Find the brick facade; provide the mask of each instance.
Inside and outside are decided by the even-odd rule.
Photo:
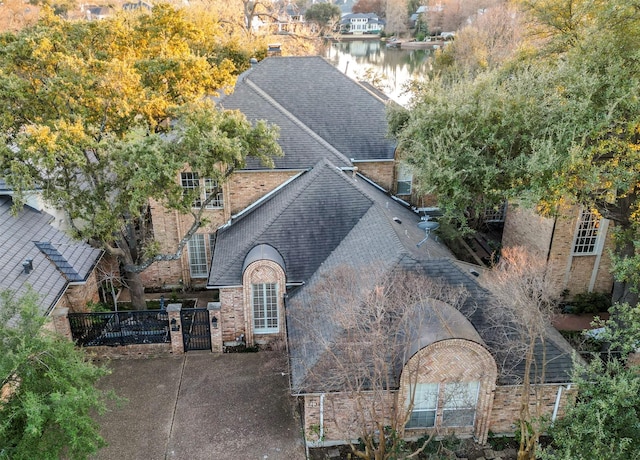
[[[493,433],[500,434],[512,434],[515,429],[515,424],[519,418],[522,390],[522,386],[498,386],[495,390],[495,394],[493,400],[493,407],[489,424],[489,428]],[[533,387],[530,398],[530,414],[536,414],[536,402],[540,400],[541,408],[541,415],[551,419],[554,409],[560,388],[562,388],[559,401],[557,417],[561,417],[564,413],[569,403],[575,395],[575,387],[567,390],[565,385],[538,385]]]
[[[231,214],[235,214],[241,211],[268,193],[272,191],[292,177],[301,172],[299,171],[289,171],[267,170],[265,171],[239,171],[231,177],[228,184],[229,190],[229,200],[225,199],[225,206],[228,202]]]
[[[613,277],[611,273],[612,263],[609,253],[615,248],[611,230],[612,224],[602,223],[600,227],[604,239],[600,255],[572,255],[580,209],[576,206],[565,206],[560,210],[558,218],[541,217],[532,210],[510,207],[506,217],[503,235],[503,246],[522,246],[547,259],[553,274],[557,279],[559,288],[557,293],[558,297],[564,289],[568,290],[570,296],[590,291],[609,293],[613,285]]]
[[[87,302],[99,302],[99,296],[97,278],[95,270],[93,270],[84,284],[69,285],[64,293],[56,305],[56,308],[68,308],[72,312],[87,312],[86,306]]]
[[[405,366],[401,377],[398,404],[403,404],[410,399],[408,393],[410,386],[419,383],[436,383],[440,384],[436,417],[436,429],[440,433],[472,436],[481,442],[485,442],[488,432],[488,421],[490,416],[492,404],[492,397],[497,377],[497,368],[494,359],[486,349],[477,343],[461,339],[451,339],[437,342],[425,347],[414,355]],[[444,388],[446,384],[453,385],[459,383],[480,382],[474,425],[469,427],[446,428],[442,427],[442,409],[444,405]],[[407,430],[406,435],[414,437],[428,430]]]
[[[262,344],[274,344],[274,346],[279,342],[285,342],[286,336],[284,302],[284,297],[286,293],[286,280],[283,268],[278,264],[270,260],[259,260],[248,265],[243,274],[243,297],[245,328],[245,338],[247,345]],[[271,334],[262,334],[254,333],[253,320],[252,291],[252,284],[276,283],[277,289],[279,328],[277,333]]]
[[[232,342],[243,333],[246,337],[245,319],[244,310],[245,312],[243,290],[242,286],[233,288],[226,288],[220,289],[220,298],[221,308],[220,312],[221,318],[222,338],[223,342]]]
[[[407,416],[405,409],[411,386],[417,383],[435,383],[440,384],[436,417],[436,426],[432,429],[405,429],[404,438],[416,438],[435,429],[439,435],[454,434],[461,436],[472,436],[481,442],[486,442],[491,418],[497,371],[496,364],[492,356],[483,346],[471,341],[460,339],[450,339],[434,343],[420,350],[405,364],[400,380],[400,387],[398,391],[390,391],[384,395],[362,392],[357,395],[365,401],[360,407],[369,408],[374,399],[380,412],[386,414],[385,423],[389,421],[389,417],[397,416],[402,420]],[[357,418],[364,414],[356,409],[356,396],[348,393],[333,393],[324,395],[304,395],[304,422],[307,439],[311,442],[317,442],[321,430],[325,443],[337,443],[357,439],[361,434],[362,422]],[[450,428],[442,426],[444,399],[444,385],[458,383],[479,382],[479,390],[476,408],[475,422],[473,426]],[[320,430],[321,418],[323,423]]]
[[[233,174],[227,182],[222,185],[224,204],[223,208],[205,209],[203,216],[207,224],[196,232],[205,235],[205,244],[208,264],[211,258],[211,250],[209,235],[215,233],[218,228],[229,220],[232,215],[236,214],[281,185],[300,171],[292,171],[262,170],[260,171],[239,171]],[[166,290],[177,287],[200,288],[206,286],[206,278],[191,278],[188,250],[186,246],[180,259],[174,261],[160,262],[155,262],[140,275],[146,288],[161,289]],[[168,254],[174,253],[179,242],[191,226],[193,219],[191,215],[183,215],[175,211],[165,209],[159,202],[150,199],[150,204],[154,235],[160,246],[161,251]]]
[[[365,162],[358,162],[354,165],[358,167],[358,172],[388,191],[391,191],[395,189],[395,185],[394,160],[389,160],[387,161]]]

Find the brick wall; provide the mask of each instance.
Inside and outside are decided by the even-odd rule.
[[[565,288],[573,295],[588,291],[593,271],[597,261],[597,256],[571,256],[580,208],[577,206],[564,206],[556,219],[538,216],[533,210],[513,207],[508,208],[503,235],[503,246],[523,246],[544,258],[548,258],[548,264],[558,282],[558,296]],[[610,292],[613,284],[613,278],[611,274],[611,259],[608,253],[615,248],[610,224],[606,237],[597,270],[596,281],[593,290],[597,292]]]
[[[408,398],[408,392],[411,385],[417,383],[440,383],[438,405],[438,410],[436,414],[436,428],[441,433],[455,433],[459,435],[472,435],[481,442],[485,442],[488,432],[488,421],[490,416],[492,404],[492,396],[497,376],[497,367],[492,355],[483,347],[477,343],[461,339],[452,339],[436,342],[422,349],[411,358],[402,371],[400,389],[398,399],[399,403],[404,405]],[[446,384],[453,385],[457,382],[463,383],[479,381],[480,385],[476,409],[475,423],[473,427],[445,428],[439,426],[442,422],[442,408],[444,404],[444,388]],[[418,436],[427,430],[409,430],[405,435]]]
[[[498,386],[495,390],[493,405],[489,427],[492,432],[498,434],[512,434],[519,418],[522,390],[522,386]],[[531,394],[530,405],[530,410],[532,415],[536,414],[536,402],[538,398],[541,403],[541,414],[550,418],[553,412],[559,388],[563,385],[543,385],[541,386],[534,386]],[[565,413],[568,403],[575,394],[575,387],[570,390],[563,389],[560,400],[558,415],[560,417]]]
[[[88,301],[99,302],[99,296],[96,272],[94,271],[89,276],[85,284],[77,285],[72,285],[68,286],[65,292],[56,305],[56,308],[69,308],[70,312],[87,312],[86,305]]]
[[[488,351],[477,343],[460,339],[451,339],[434,343],[417,352],[406,364],[402,372],[399,390],[382,393],[363,392],[356,394],[361,398],[360,407],[369,408],[374,400],[380,413],[386,414],[382,418],[387,425],[392,416],[403,420],[406,415],[404,410],[410,386],[417,383],[440,383],[438,407],[435,430],[440,434],[454,433],[460,436],[473,436],[481,442],[486,441],[491,413],[497,372],[495,361]],[[328,442],[342,442],[352,439],[357,439],[361,434],[363,423],[357,418],[365,412],[357,409],[355,394],[341,393],[332,393],[325,395],[323,407],[324,433],[324,440]],[[442,409],[444,401],[444,384],[479,381],[480,387],[476,409],[475,426],[450,428],[442,427]],[[311,442],[317,440],[320,422],[320,396],[316,395],[304,396],[304,426],[307,437]],[[404,431],[405,438],[416,438],[431,430],[412,430]]]
[[[522,246],[527,248],[531,252],[545,259],[547,258],[553,234],[554,224],[554,219],[540,216],[532,210],[510,205],[507,211],[504,226],[502,241],[503,247],[511,247]]]
[[[371,180],[388,191],[393,191],[395,186],[394,179],[394,160],[389,161],[367,162],[359,162],[354,165],[357,166],[359,173]]]
[[[162,343],[160,344],[136,344],[114,347],[104,346],[86,347],[85,351],[89,354],[98,359],[122,359],[149,358],[163,356],[172,354],[171,343]]]
[[[220,303],[221,301],[220,319],[222,331],[222,338],[223,342],[234,341],[241,333],[246,335],[244,311],[244,300],[242,286],[235,288],[226,288],[220,289]]]
[[[580,212],[580,206],[565,206],[556,220],[555,229],[549,255],[549,263],[560,282],[563,289],[568,289],[571,296],[588,291],[590,282],[597,260],[597,256],[571,256],[574,242],[577,222]],[[612,234],[612,225],[610,225],[605,238],[602,253],[598,264],[596,281],[593,291],[598,292],[610,292],[613,285],[613,277],[610,271],[612,264],[608,251],[615,249]]]
[[[270,170],[268,171],[242,171],[235,174],[230,178],[228,185],[229,192],[228,194],[229,200],[225,195],[225,205],[229,203],[230,214],[236,214],[279,186],[301,171],[284,171]]]
[[[304,397],[304,421],[305,437],[309,443],[317,443],[320,439],[320,421],[323,420],[323,441],[332,444],[344,443],[357,440],[363,434],[363,424],[359,418],[364,415],[369,408],[375,407],[382,415],[381,419],[385,424],[390,425],[390,418],[394,412],[396,397],[396,392],[390,391],[385,394],[377,394],[363,392],[359,394],[360,400],[357,404],[356,399],[347,393],[331,393],[325,394],[323,403],[321,405],[321,396],[311,395]],[[320,414],[322,408],[322,418]]]

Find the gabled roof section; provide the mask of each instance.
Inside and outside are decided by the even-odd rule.
[[[11,213],[12,201],[10,197],[0,195],[0,290],[10,290],[20,295],[24,294],[29,286],[39,295],[43,314],[48,314],[65,291],[69,283],[81,283],[85,281],[102,255],[101,251],[81,242],[74,241],[68,236],[50,225],[53,217],[46,213],[36,211],[26,206],[15,217]],[[28,259],[32,260],[33,271],[26,275],[22,264]]]
[[[306,169],[311,167],[323,158],[327,158],[338,166],[347,167],[351,165],[350,160],[279,105],[266,94],[246,79],[239,79],[234,91],[231,95],[224,98],[221,104],[225,109],[236,109],[241,111],[251,120],[266,120],[270,123],[275,124],[280,128],[280,136],[278,141],[285,154],[283,157],[274,158],[275,168],[280,169]],[[249,158],[245,170],[268,169],[257,160]]]
[[[325,159],[309,171],[301,175],[260,205],[218,231],[208,283],[209,288],[241,285],[243,261],[250,250],[256,245],[267,244],[275,248],[282,257],[286,266],[287,282],[293,283],[305,281],[340,243],[373,204],[372,200],[358,188],[348,186],[349,177]]]
[[[308,57],[270,57],[255,65],[238,79],[235,93],[222,100],[224,108],[238,108],[252,119],[262,118],[281,126],[283,136],[281,144],[287,157],[296,153],[289,150],[296,146],[288,140],[287,133],[292,124],[302,124],[347,158],[363,161],[370,160],[393,160],[396,144],[386,137],[387,127],[385,102],[360,84],[343,74],[321,56]],[[284,126],[279,124],[285,114],[288,119]],[[328,159],[338,165],[333,157]],[[265,101],[273,107],[264,106]],[[262,100],[255,99],[259,94]]]

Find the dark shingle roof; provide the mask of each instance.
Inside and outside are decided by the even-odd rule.
[[[49,313],[70,282],[85,282],[103,252],[84,243],[75,241],[61,231],[49,225],[53,217],[45,213],[36,211],[26,206],[15,217],[11,213],[12,201],[10,197],[0,197],[0,290],[11,290],[19,295],[24,294],[30,285],[39,296],[43,314]],[[28,275],[24,273],[23,262],[28,259],[32,259],[33,269]]]
[[[499,358],[500,351],[492,339],[492,329],[486,316],[491,297],[464,265],[455,260],[447,248],[433,234],[421,247],[416,246],[426,235],[418,228],[419,216],[360,177],[339,170],[326,159],[304,173],[229,224],[220,229],[214,251],[208,287],[237,286],[242,284],[243,261],[251,249],[261,244],[271,245],[283,258],[288,283],[306,283],[302,287],[289,292],[288,315],[295,308],[296,302],[309,303],[315,286],[324,275],[339,267],[350,267],[359,273],[372,267],[389,274],[398,269],[418,272],[453,287],[462,286],[469,294],[468,300],[458,308],[478,332],[479,342]],[[293,387],[299,389],[309,366],[322,361],[321,349],[310,342],[303,346],[305,331],[290,320],[287,325]],[[572,365],[571,351],[562,337],[549,333],[546,382],[567,382]],[[340,338],[343,333],[326,320],[327,314],[318,310],[313,318],[309,318],[313,328],[329,341]],[[516,383],[519,377],[517,373],[500,376],[500,383]],[[461,338],[474,340],[467,328],[461,326],[456,329]],[[522,365],[516,369],[522,374]]]
[[[283,135],[295,126],[296,122],[302,124],[350,160],[390,160],[394,158],[395,143],[386,137],[387,127],[385,102],[359,84],[339,71],[322,57],[270,57],[257,64],[239,78],[235,93],[223,99],[222,104],[225,108],[238,108],[252,119],[262,118],[282,126]],[[295,156],[295,143],[284,136],[281,142],[286,156]],[[297,168],[305,163],[293,158],[284,162],[292,162]],[[281,160],[275,160],[279,168]],[[283,116],[290,118],[285,123]],[[335,158],[329,158],[337,165]]]
[[[330,158],[332,162],[338,166],[350,166],[350,160],[339,152],[298,120],[275,103],[248,81],[239,80],[234,93],[226,97],[222,104],[227,109],[236,109],[241,111],[251,120],[267,120],[280,128],[280,136],[278,141],[286,155],[274,159],[275,167],[279,169],[308,169],[324,158]],[[254,159],[248,159],[246,169],[267,169]]]
[[[346,186],[347,176],[325,160],[299,177],[260,206],[218,231],[208,283],[210,287],[218,286],[241,285],[243,260],[249,251],[258,244],[269,244],[282,255],[287,269],[288,282],[300,282],[309,278],[332,250],[337,246],[372,205],[372,201],[358,189]]]

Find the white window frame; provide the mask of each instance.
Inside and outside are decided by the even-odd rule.
[[[218,183],[216,180],[209,178],[203,178],[202,182],[203,190],[203,202],[207,200],[212,193],[215,193],[216,195],[211,202],[206,205],[206,209],[211,209],[222,208],[224,203],[222,189],[218,192],[216,191],[218,188]]]
[[[197,172],[187,171],[182,171],[180,180],[184,195],[191,194],[195,189],[198,192],[194,199],[191,206],[194,208],[200,208],[210,195],[215,192],[216,196],[211,202],[206,205],[205,209],[214,209],[223,208],[224,204],[224,198],[222,190],[216,192],[219,183],[215,179],[205,177],[201,178]]]
[[[445,384],[444,389],[444,396],[442,420],[442,426],[449,427],[463,427],[474,426],[477,413],[477,406],[480,384],[477,380],[472,382],[458,382]],[[463,423],[459,423],[462,419]]]
[[[181,173],[181,184],[183,191],[183,195],[192,194],[195,189],[199,193],[195,196],[191,206],[194,208],[199,208],[202,202],[201,199],[200,182],[198,172],[185,171]]]
[[[188,253],[190,273],[191,278],[206,278],[208,275],[208,261],[205,238],[205,235],[201,233],[196,233],[188,240]]]
[[[406,407],[409,408],[413,397],[413,407],[405,428],[408,429],[417,429],[432,428],[436,426],[437,422],[437,416],[439,392],[439,383],[418,383],[408,388],[406,403]]]
[[[259,334],[271,334],[278,333],[280,324],[279,313],[278,283],[259,283],[251,285],[251,299],[254,333]]]
[[[397,169],[396,190],[396,195],[412,195],[412,189],[413,173],[410,168],[410,167],[400,162]],[[406,189],[408,186],[408,192]]]
[[[584,208],[580,211],[572,246],[572,256],[588,256],[597,255],[601,250],[601,229],[603,219],[599,218],[596,214],[589,209]]]

